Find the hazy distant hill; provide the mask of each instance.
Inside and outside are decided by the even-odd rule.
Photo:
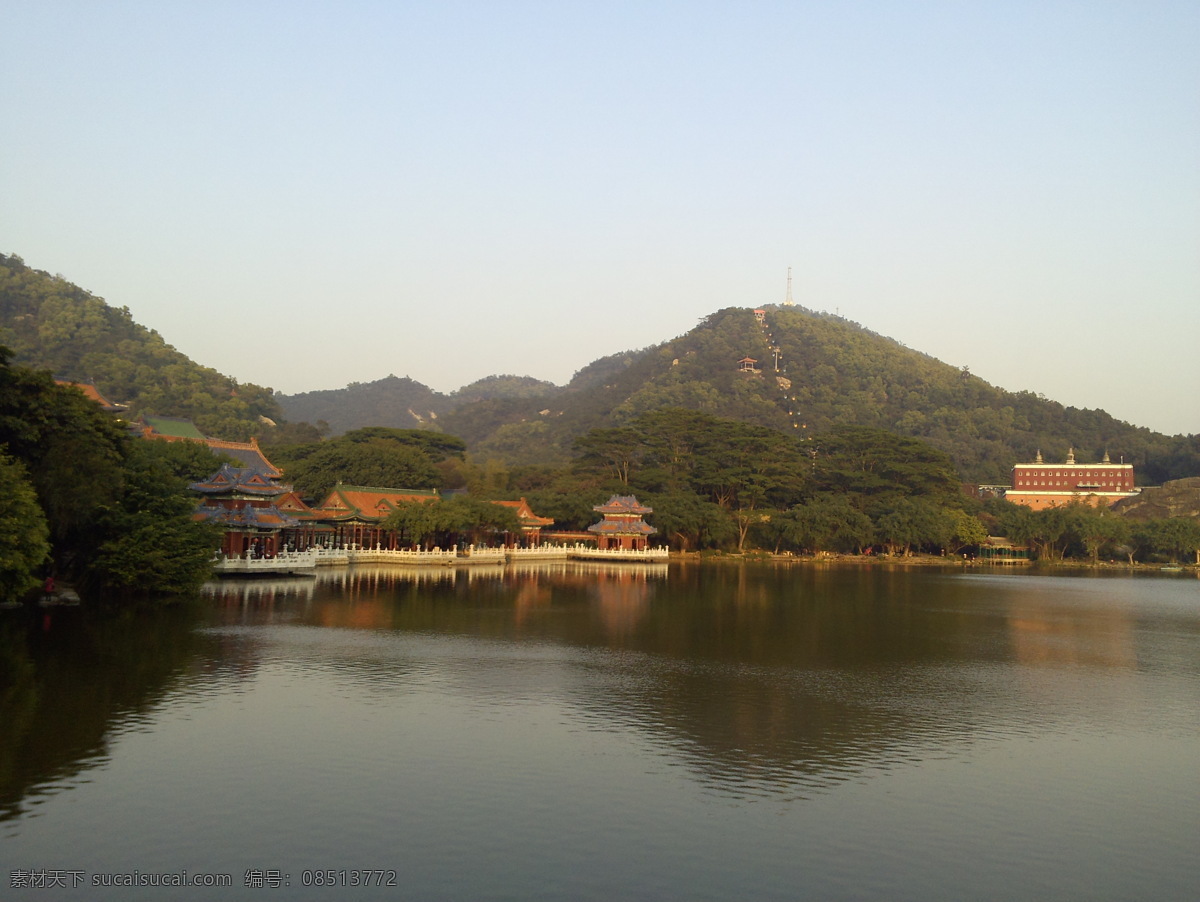
[[[510,398],[514,399],[540,397],[559,390],[555,384],[531,377],[505,374],[489,376],[458,389],[449,396],[454,401],[454,406],[497,398]]]
[[[14,351],[14,363],[51,371],[55,376],[77,382],[92,382],[110,400],[129,405],[129,415],[156,414],[192,419],[205,434],[241,441],[263,428],[260,417],[279,418],[281,411],[269,389],[235,380],[197,364],[165,342],[161,335],[136,323],[127,307],[115,308],[65,279],[28,267],[19,257],[0,255],[0,343]]]
[[[277,396],[289,421],[326,422],[334,435],[369,425],[403,428],[440,428],[438,418],[447,412],[463,405],[498,399],[521,399],[535,397],[558,390],[553,384],[529,377],[506,375],[493,375],[467,385],[447,396],[409,378],[390,375],[386,378],[367,383],[352,383],[345,388]]]
[[[447,397],[410,378],[391,375],[377,381],[365,383],[352,383],[341,389],[321,390],[291,395],[277,395],[288,421],[326,422],[334,436],[362,426],[374,425],[401,428],[419,428],[430,425],[436,420],[439,411],[445,411],[451,403]]]

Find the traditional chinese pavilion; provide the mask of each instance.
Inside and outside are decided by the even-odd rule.
[[[238,467],[226,464],[207,479],[190,485],[191,490],[201,495],[202,499],[193,518],[220,526],[224,531],[221,550],[227,557],[240,557],[247,553],[254,557],[274,557],[281,549],[281,535],[283,530],[300,526],[296,518],[280,509],[279,502],[292,492],[291,486],[280,484],[268,473],[253,467]]]
[[[621,496],[613,495],[605,504],[595,506],[593,510],[603,515],[602,521],[589,527],[588,532],[595,534],[599,549],[644,550],[648,544],[648,537],[658,532],[655,528],[644,522],[643,517],[653,512],[652,508],[640,504],[634,496]]]

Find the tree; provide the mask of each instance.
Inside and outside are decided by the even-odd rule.
[[[1134,531],[1134,540],[1144,548],[1143,554],[1157,556],[1178,562],[1193,562],[1200,553],[1200,522],[1189,518],[1170,518],[1149,521],[1136,527]]]
[[[220,544],[220,531],[211,525],[194,521],[195,500],[187,490],[185,479],[174,472],[180,460],[169,442],[131,440],[125,450],[123,487],[118,503],[100,514],[95,523],[96,539],[91,549],[80,549],[87,564],[81,574],[83,586],[101,596],[124,598],[191,594],[211,575],[213,555]]]
[[[890,554],[902,553],[906,556],[916,547],[926,545],[944,549],[953,536],[954,523],[946,509],[927,499],[921,498],[899,498],[891,508],[880,516],[876,522],[877,535],[880,542],[886,546]]]
[[[660,536],[665,537],[670,545],[682,550],[697,550],[705,548],[715,548],[734,541],[737,537],[737,528],[729,513],[718,505],[695,494],[686,492],[644,494],[639,498],[654,511],[650,521]]]
[[[1081,541],[1081,524],[1095,512],[1091,506],[1081,502],[1073,502],[1067,505],[1055,506],[1036,511],[1021,505],[1009,504],[1001,508],[1000,524],[1006,535],[1016,543],[1032,545],[1039,558],[1050,561],[1063,559],[1069,546],[1074,542]]]
[[[6,602],[16,600],[37,583],[36,571],[50,555],[49,531],[44,514],[37,502],[36,492],[28,479],[23,466],[0,451],[0,601]]]
[[[630,472],[629,484],[638,490],[672,493],[689,492],[706,498],[728,512],[737,529],[738,549],[743,549],[749,529],[761,522],[763,507],[783,508],[797,501],[803,489],[805,459],[793,438],[769,428],[680,409],[665,409],[641,415],[632,422],[629,431],[595,430],[590,434],[590,448],[636,448],[636,435],[643,436],[636,457],[645,463],[640,472]],[[623,451],[624,459],[635,460],[634,450]]]
[[[816,492],[842,492],[872,500],[863,502],[881,510],[889,508],[897,498],[919,496],[947,502],[958,499],[960,483],[949,457],[924,442],[879,429],[856,426],[842,426],[808,440],[806,449],[811,457],[812,490]]]
[[[191,520],[196,503],[185,486],[215,468],[216,459],[204,445],[134,440],[94,403],[74,388],[57,386],[48,374],[7,365],[7,354],[0,348],[0,440],[27,469],[49,530],[56,570],[65,578],[77,580],[82,588],[111,598],[191,591],[210,573],[214,533]]]
[[[396,530],[411,545],[434,544],[444,547],[452,547],[458,544],[482,544],[490,538],[507,533],[516,534],[520,532],[520,522],[512,508],[464,496],[458,496],[444,501],[410,502],[399,505],[383,523],[384,528]]]
[[[873,541],[874,529],[870,519],[863,513],[854,507],[846,497],[835,495],[824,495],[791,508],[784,516],[787,525],[786,538],[799,548],[813,553],[824,552],[851,552],[858,553]]]
[[[484,544],[490,539],[507,534],[515,536],[520,534],[520,522],[515,511],[510,507],[464,496],[457,496],[430,506],[437,508],[443,534],[450,540],[447,544],[454,544],[453,539],[457,538],[469,544]]]
[[[575,440],[575,450],[581,454],[577,465],[587,468],[606,468],[623,486],[629,486],[631,470],[642,460],[646,453],[645,436],[640,430],[630,427],[619,427],[610,429],[594,429]]]
[[[988,539],[988,532],[982,521],[978,517],[971,515],[960,509],[950,509],[947,513],[952,524],[950,540],[955,551],[960,553],[965,548],[982,545]]]
[[[425,430],[392,428],[377,426],[370,426],[350,431],[341,436],[338,441],[354,443],[373,443],[379,441],[392,442],[399,445],[416,449],[425,454],[433,463],[451,457],[461,458],[465,451],[465,442],[457,436]]]
[[[427,539],[434,537],[441,527],[436,508],[438,502],[425,502],[413,501],[399,504],[383,522],[382,528],[395,531],[402,543],[415,546],[425,544]]]
[[[1075,531],[1094,564],[1098,562],[1100,552],[1107,546],[1119,545],[1131,536],[1130,524],[1106,506],[1086,507],[1078,511],[1074,523]]]

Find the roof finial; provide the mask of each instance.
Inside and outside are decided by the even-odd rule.
[[[1044,462],[1042,454],[1039,447],[1036,454],[1035,463],[1040,464]]]
[[[1075,465],[1075,459],[1073,445],[1069,450],[1066,461],[1066,465]]]

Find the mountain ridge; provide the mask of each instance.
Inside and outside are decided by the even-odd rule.
[[[951,455],[963,478],[973,482],[1005,482],[1013,464],[1040,452],[1055,460],[1073,449],[1080,460],[1098,459],[1106,451],[1136,464],[1143,482],[1160,482],[1200,474],[1200,436],[1167,436],[1116,419],[1104,411],[1070,408],[1031,392],[1010,392],[841,317],[796,306],[729,307],[711,314],[683,335],[645,348],[614,353],[585,364],[562,386],[525,376],[493,375],[444,395],[406,376],[293,395],[275,393],[196,364],[151,330],[137,324],[127,308],[116,308],[60,277],[27,267],[18,256],[0,256],[0,343],[12,347],[15,361],[79,381],[93,380],[105,396],[131,404],[131,412],[192,418],[206,434],[235,439],[269,435],[269,421],[325,421],[337,433],[364,426],[437,429],[464,438],[472,454],[515,466],[562,463],[574,456],[574,441],[590,430],[622,425],[648,410],[678,407],[812,437],[840,424],[870,426],[921,439]]]
[[[1116,419],[1104,411],[1068,407],[1032,392],[1011,392],[842,317],[797,306],[766,305],[760,322],[753,308],[730,307],[712,314],[687,333],[641,350],[619,352],[588,363],[565,386],[552,386],[520,398],[502,394],[437,410],[437,427],[464,438],[473,453],[514,464],[561,463],[572,455],[573,440],[590,429],[620,425],[649,409],[679,407],[768,426],[802,436],[816,435],[838,425],[866,425],[921,439],[950,454],[966,480],[987,483],[1007,481],[1013,462],[1032,459],[1039,451],[1056,458],[1073,448],[1080,460],[1099,459],[1107,451],[1130,458],[1152,482],[1188,474],[1179,470],[1200,465],[1197,437],[1168,437]],[[294,413],[286,396],[280,399],[288,413]]]

